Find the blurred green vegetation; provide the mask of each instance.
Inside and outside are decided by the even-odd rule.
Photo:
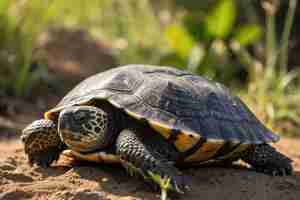
[[[261,42],[262,34],[262,26],[255,20],[253,20],[253,13],[238,13],[246,3],[251,10],[251,3],[244,1],[242,3],[234,0],[219,0],[209,4],[196,10],[195,8],[170,25],[166,29],[165,35],[176,56],[169,58],[173,64],[177,58],[179,58],[177,62],[184,66],[188,66],[188,69],[196,73],[203,74],[212,78],[216,78],[222,82],[230,82],[235,77],[241,76],[241,72],[246,72],[238,59],[232,51],[231,46],[236,43],[244,47],[252,47],[257,43]],[[244,19],[240,20],[237,16],[243,15]],[[169,63],[168,57],[163,62]],[[242,81],[245,79],[245,77],[241,77]],[[236,81],[241,81],[236,77]],[[182,38],[179,40],[176,36]]]
[[[40,34],[52,26],[62,26],[70,28],[77,28],[84,29],[96,38],[110,42],[113,46],[120,63],[143,63],[147,61],[154,64],[158,59],[156,56],[160,54],[160,45],[165,47],[161,33],[159,23],[156,19],[148,0],[133,1],[135,0],[120,1],[116,0],[96,0],[90,1],[78,0],[74,1],[68,0],[48,0],[44,1],[36,0],[1,0],[0,5],[0,86],[14,95],[21,96],[28,95],[32,87],[38,80],[44,76],[47,69],[39,66],[37,70],[33,70],[31,66],[35,50],[34,46]]]
[[[297,0],[284,1],[288,8],[283,23],[283,30],[278,33],[276,17],[277,12],[281,7],[281,1],[274,0],[246,1],[228,0],[204,0],[200,2],[193,0],[160,0],[122,0],[93,0],[89,1],[51,0],[44,1],[34,0],[0,0],[0,87],[10,94],[21,97],[28,95],[34,85],[48,73],[46,66],[40,65],[33,67],[33,63],[35,51],[35,43],[40,34],[53,26],[61,26],[69,28],[79,28],[87,31],[95,38],[109,43],[117,59],[120,64],[136,63],[168,65],[194,72],[224,83],[240,93],[242,97],[258,115],[265,122],[274,129],[291,134],[296,134],[300,129],[300,108],[297,103],[300,99],[299,73],[296,67],[288,66],[288,56],[289,38],[293,23]]]
[[[33,0],[30,5],[19,5],[19,1],[13,1],[5,0],[0,2],[0,59],[1,69],[0,80],[1,88],[5,88],[7,90],[13,90],[13,94],[20,95],[28,88],[29,88],[38,77],[38,73],[30,73],[30,65],[32,57],[34,39],[47,22],[47,15],[43,13],[46,8],[37,0]],[[23,7],[21,11],[19,6]]]

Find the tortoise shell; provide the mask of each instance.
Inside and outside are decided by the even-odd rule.
[[[238,97],[231,94],[227,88],[220,84],[209,80],[203,77],[194,75],[188,72],[169,67],[162,67],[146,65],[128,65],[109,70],[90,77],[80,83],[73,89],[59,102],[57,106],[45,113],[45,118],[49,119],[56,120],[60,111],[69,106],[78,105],[88,105],[97,100],[105,100],[137,120],[144,120],[167,140],[173,143],[178,150],[187,154],[186,161],[206,160],[216,157],[228,157],[237,152],[241,151],[251,144],[258,144],[278,141],[279,137],[263,125],[248,108]]]

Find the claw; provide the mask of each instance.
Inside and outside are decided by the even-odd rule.
[[[167,190],[166,189],[162,189],[161,192],[161,200],[167,200]]]
[[[169,185],[171,186],[166,186],[169,187],[173,187],[174,190],[179,193],[184,194],[184,192],[179,188],[177,183],[175,182],[174,181],[172,185],[174,186]],[[170,178],[166,179],[166,180],[170,180],[168,179]],[[165,178],[164,177],[164,179],[165,179]]]
[[[184,188],[186,191],[191,191],[192,190],[190,186],[189,185],[185,185]]]

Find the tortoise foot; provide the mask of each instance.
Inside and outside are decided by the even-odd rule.
[[[292,175],[293,171],[293,168],[291,164],[293,162],[289,158],[277,151],[276,150],[276,149],[271,146],[267,144],[261,144],[257,145],[253,145],[253,147],[247,150],[243,156],[242,157],[243,160],[251,165],[255,170],[255,171],[263,173],[274,176],[279,176]]]

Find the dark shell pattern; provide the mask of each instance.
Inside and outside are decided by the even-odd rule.
[[[65,107],[78,104],[81,105],[96,99],[105,99],[115,106],[122,109],[130,115],[138,119],[146,119],[152,127],[165,137],[175,139],[176,146],[183,151],[189,150],[195,145],[208,140],[212,142],[217,142],[235,144],[256,144],[279,141],[279,137],[263,125],[240,99],[229,92],[227,88],[218,83],[196,75],[170,67],[161,67],[145,65],[128,65],[109,70],[90,77],[83,81],[67,94],[56,107],[44,114],[46,118],[52,118],[61,110]]]

